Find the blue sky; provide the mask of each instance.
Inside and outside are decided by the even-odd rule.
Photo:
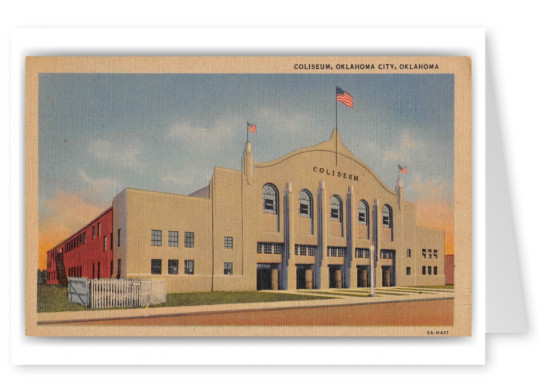
[[[406,187],[429,181],[441,183],[447,198],[453,198],[453,75],[270,75],[122,74],[41,74],[39,84],[39,193],[41,202],[55,196],[56,192],[81,193],[85,201],[108,204],[115,194],[127,187],[187,194],[207,184],[215,165],[239,169],[247,120],[258,125],[258,133],[251,136],[255,160],[264,161],[274,159],[295,149],[321,142],[329,137],[335,122],[335,84],[354,96],[355,107],[351,109],[339,103],[339,129],[344,144],[357,156],[364,161],[393,189],[398,163],[407,165],[410,173],[404,179],[407,198],[413,201],[423,196],[418,189],[409,193]]]
[[[116,194],[127,187],[183,194],[188,194],[208,184],[214,165],[239,169],[246,136],[246,121],[257,124],[258,134],[250,135],[255,161],[269,161],[299,148],[316,144],[329,138],[335,125],[335,85],[354,96],[354,109],[338,103],[338,125],[343,143],[390,187],[394,189],[398,164],[407,165],[409,173],[403,177],[405,199],[425,206],[426,213],[436,213],[436,205],[445,211],[445,221],[439,225],[449,227],[453,216],[453,133],[454,128],[453,75],[403,75],[379,74],[357,75],[271,74],[41,74],[39,78],[39,215],[41,232],[57,232],[59,240],[89,221],[95,214],[108,207]]]

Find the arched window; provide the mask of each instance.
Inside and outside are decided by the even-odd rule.
[[[368,226],[369,222],[369,217],[368,210],[369,210],[367,202],[363,200],[361,200],[358,207],[358,222],[360,225],[364,225]]]
[[[382,213],[382,223],[383,227],[392,228],[392,210],[390,206],[386,204],[383,206]]]
[[[342,221],[342,202],[340,198],[336,195],[332,195],[330,206],[331,210],[331,221],[343,222]]]
[[[307,190],[303,190],[300,192],[299,199],[299,213],[300,217],[312,218],[312,197],[311,193]]]
[[[263,185],[263,212],[267,214],[278,214],[278,192],[276,186],[269,184]]]

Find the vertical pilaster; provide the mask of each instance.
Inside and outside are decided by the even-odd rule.
[[[373,250],[371,255],[373,260],[372,264],[373,266],[371,272],[373,276],[372,280],[373,282],[373,288],[375,288],[377,283],[377,268],[378,258],[380,250],[380,240],[381,242],[380,233],[382,228],[382,224],[380,216],[380,209],[379,200],[375,199],[374,203],[373,212],[372,224],[373,228]]]
[[[318,208],[317,212],[318,220],[318,243],[316,255],[316,262],[314,270],[314,282],[313,280],[314,289],[319,289],[324,286],[329,284],[322,284],[322,268],[326,256],[327,236],[327,213],[325,213],[326,203],[326,197],[325,182],[322,180],[319,185],[318,194]]]
[[[289,268],[294,265],[293,257],[295,245],[293,227],[294,229],[295,212],[293,199],[292,182],[287,182],[284,198],[284,254],[281,265],[281,271],[279,281],[279,287],[283,290],[288,290]],[[294,269],[292,275],[295,275],[296,271]],[[293,281],[297,279],[294,277]]]
[[[352,275],[351,270],[354,256],[355,240],[354,219],[356,215],[355,208],[355,199],[353,186],[349,186],[347,197],[347,224],[346,228],[347,238],[347,249],[344,263],[343,278],[343,288],[350,288],[351,286]]]

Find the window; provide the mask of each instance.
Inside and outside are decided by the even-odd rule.
[[[225,236],[224,239],[224,248],[227,249],[233,249],[233,237]]]
[[[258,242],[257,245],[257,253],[260,254],[282,254],[282,251],[283,247],[281,243],[268,243]]]
[[[92,279],[95,279],[96,275],[95,274],[95,264],[92,264]]]
[[[111,260],[110,263],[110,277],[112,277],[113,276],[114,266],[113,260]]]
[[[407,257],[410,258],[411,258],[411,249],[407,249]]]
[[[278,193],[276,187],[270,184],[263,185],[263,212],[267,214],[278,214]]]
[[[174,259],[169,259],[168,262],[168,274],[178,275],[178,265],[179,261]]]
[[[152,259],[151,262],[151,274],[161,275],[162,273],[162,260],[160,259]]]
[[[178,247],[179,243],[179,232],[177,231],[169,231],[168,234],[168,241],[169,247]]]
[[[86,243],[86,232],[84,232],[83,235],[83,243]]]
[[[151,245],[154,246],[161,246],[162,244],[162,231],[160,230],[156,230],[152,229],[151,232]]]
[[[428,275],[432,275],[432,267],[430,266],[428,266]]]
[[[117,246],[120,247],[121,237],[121,231],[120,227],[117,231]]]
[[[362,200],[359,204],[358,209],[358,223],[361,225],[368,225],[368,205],[366,201]]]
[[[188,248],[193,248],[194,246],[194,232],[185,232],[185,247]]]
[[[299,248],[299,255],[304,256],[307,254],[307,247],[305,246],[298,246]]]
[[[371,256],[370,249],[366,248],[356,248],[355,251],[356,258],[371,258]]]
[[[382,259],[394,259],[394,254],[395,254],[394,250],[381,250],[380,254]]]
[[[411,275],[411,267],[406,267],[406,275]]]
[[[96,227],[92,226],[92,241],[95,237],[95,228]]]
[[[428,249],[428,255],[429,259],[432,259],[432,249]]]
[[[231,262],[224,262],[224,275],[233,275],[233,263]]]
[[[436,259],[438,258],[438,254],[437,249],[434,249],[433,252],[434,258]]]
[[[435,267],[434,265],[433,269],[434,275],[437,275],[437,270],[438,270],[436,265]]]
[[[390,206],[385,204],[383,207],[382,212],[382,221],[383,227],[392,228],[392,211],[390,207]]]
[[[423,258],[426,258],[427,254],[426,253],[426,249],[422,249],[422,254]]]
[[[312,197],[310,193],[306,190],[302,190],[300,193],[299,198],[299,213],[300,217],[312,218]]]
[[[185,260],[185,274],[194,274],[194,260]]]
[[[107,236],[104,236],[103,239],[103,251],[106,252],[107,250]]]
[[[331,217],[331,221],[342,222],[342,203],[341,199],[337,196],[333,195],[331,199],[330,206],[331,211],[330,213]]]
[[[113,250],[113,234],[111,231],[110,236],[110,249]]]
[[[336,257],[344,257],[345,253],[345,248],[343,247],[327,247],[327,256]]]
[[[426,275],[426,266],[422,266],[422,275]]]
[[[98,238],[100,237],[101,233],[101,225],[98,221],[97,228],[97,234]]]
[[[121,275],[121,259],[118,259],[117,264],[117,279],[120,279]]]

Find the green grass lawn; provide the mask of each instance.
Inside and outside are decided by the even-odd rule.
[[[37,296],[38,304],[37,308],[39,313],[44,312],[52,312],[71,311],[88,310],[89,308],[72,303],[68,301],[68,296],[67,287],[62,287],[55,285],[38,284]]]
[[[274,302],[281,301],[320,300],[327,299],[321,296],[284,293],[279,293],[267,291],[248,291],[244,292],[203,292],[169,293],[167,296],[167,302],[163,304],[151,306],[151,308],[158,307],[192,306],[239,303]],[[90,308],[75,304],[68,301],[67,288],[54,285],[38,285],[38,312],[52,312],[71,311],[94,310]]]

